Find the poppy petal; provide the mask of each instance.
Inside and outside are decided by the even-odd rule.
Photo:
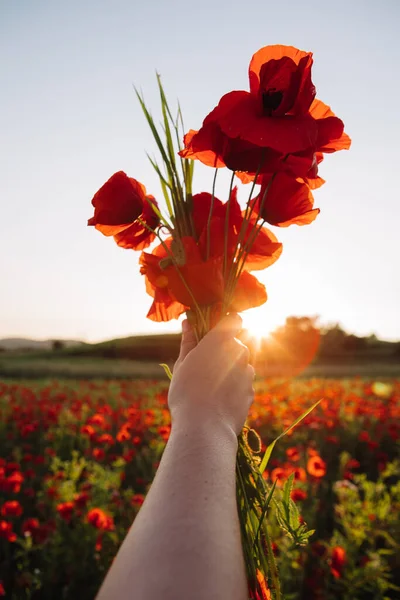
[[[275,235],[264,226],[258,233],[257,236],[251,246],[246,259],[245,268],[247,271],[262,270],[272,265],[280,256],[282,252],[282,244],[279,243]],[[254,218],[253,222],[255,227],[257,225]],[[251,229],[248,234],[251,235]]]
[[[262,305],[267,301],[267,295],[265,286],[255,277],[246,271],[243,271],[238,280],[235,289],[232,302],[228,310],[238,312]]]
[[[210,167],[219,168],[225,167],[226,165],[223,159],[223,135],[220,129],[216,127],[212,122],[208,125],[204,125],[199,131],[191,130],[184,136],[184,142],[185,148],[178,153],[183,158],[194,160],[195,159]]]
[[[334,152],[338,150],[349,149],[351,144],[351,139],[344,131],[344,124],[333,112],[330,107],[319,100],[315,99],[310,108],[310,113],[312,117],[318,121],[318,150],[321,152]]]
[[[218,123],[224,133],[232,138],[238,137],[261,147],[266,147],[285,155],[306,150],[316,144],[318,131],[315,121],[309,115],[301,116],[266,117],[258,112],[257,101],[249,92],[233,91],[222,97],[218,106],[219,110]]]
[[[264,177],[263,182],[258,201],[258,210],[260,210],[260,214],[269,224],[281,227],[286,227],[292,224],[303,225],[311,223],[316,218],[319,213],[319,209],[313,209],[313,197],[310,189],[306,182],[300,178],[295,178],[286,173],[282,172],[277,174],[273,179]]]
[[[154,300],[147,315],[148,319],[158,322],[163,322],[168,321],[174,319],[178,319],[181,314],[185,312],[188,308],[171,298],[165,299],[163,297],[162,301]]]
[[[312,53],[302,51],[292,46],[278,45],[270,45],[262,48],[255,53],[250,61],[249,70],[250,93],[257,94],[259,89],[259,77],[262,65],[272,60],[278,61],[286,57],[290,58],[297,66],[304,57],[312,59]]]

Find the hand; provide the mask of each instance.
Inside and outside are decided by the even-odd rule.
[[[192,430],[203,425],[220,424],[224,427],[228,427],[238,436],[244,424],[254,396],[253,382],[254,378],[254,369],[249,363],[249,349],[234,337],[241,330],[242,320],[237,314],[231,314],[224,318],[197,344],[194,332],[187,320],[182,323],[183,333],[179,358],[175,364],[168,399],[173,424]]]

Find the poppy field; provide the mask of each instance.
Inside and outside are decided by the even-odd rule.
[[[93,598],[125,534],[143,502],[155,473],[170,431],[166,383],[151,380],[121,381],[42,380],[31,382],[0,381],[0,595],[10,599]],[[400,433],[400,380],[370,381],[355,378],[338,380],[311,379],[287,381],[272,379],[257,382],[256,397],[247,423],[260,434],[263,449],[319,399],[323,399],[316,409],[276,444],[265,473],[268,482],[277,481],[278,495],[290,475],[295,474],[291,496],[298,508],[300,519],[315,531],[306,547],[294,547],[284,530],[283,518],[272,504],[267,516],[285,599],[290,600],[314,599],[379,600],[400,598],[400,519],[399,437]]]

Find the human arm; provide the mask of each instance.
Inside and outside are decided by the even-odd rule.
[[[169,394],[169,404],[172,422],[171,434],[152,486],[107,576],[97,600],[159,600],[245,600],[248,596],[236,501],[235,468],[238,435],[244,423],[253,395],[252,385],[254,372],[248,364],[248,350],[234,338],[241,326],[241,319],[234,315],[227,317],[196,346],[194,335],[186,322],[179,358],[175,366]]]

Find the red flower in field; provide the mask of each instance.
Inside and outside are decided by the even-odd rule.
[[[24,480],[24,476],[18,471],[14,471],[13,473],[4,479],[0,483],[0,488],[7,492],[14,493],[19,493],[22,484]]]
[[[325,476],[326,472],[326,464],[324,460],[320,456],[316,455],[317,456],[312,456],[308,459],[307,464],[307,470],[309,474],[316,478],[321,478]]]
[[[128,249],[141,250],[147,247],[155,238],[155,234],[148,230],[143,223],[153,230],[159,226],[159,218],[153,208],[157,208],[157,203],[153,196],[147,195],[145,187],[136,180],[127,176],[123,171],[114,174],[100,189],[91,200],[95,209],[94,216],[88,221],[88,225],[92,225],[106,236],[113,236],[118,245]]]
[[[40,524],[38,519],[34,518],[27,518],[23,523],[21,527],[21,531],[23,535],[31,535],[31,536],[40,528]]]
[[[134,494],[131,500],[132,505],[135,507],[140,507],[143,503],[145,498],[144,495],[140,494]]]
[[[104,534],[100,533],[97,538],[95,544],[95,550],[96,552],[100,552],[102,549],[103,535]]]
[[[122,427],[116,436],[117,441],[121,443],[130,439],[131,436],[127,427]]]
[[[307,497],[307,493],[303,490],[298,488],[294,488],[291,493],[291,497],[294,502],[300,501],[304,501]]]
[[[42,526],[36,518],[29,518],[24,521],[22,525],[21,530],[22,534],[26,536],[31,536],[35,544],[40,544],[44,543],[47,539],[49,535],[55,528],[50,524],[43,524]]]
[[[104,427],[106,425],[106,421],[105,417],[101,414],[97,413],[93,415],[87,420],[88,425],[96,425],[100,427]]]
[[[276,479],[278,486],[283,484],[284,480],[287,478],[287,474],[285,470],[286,469],[280,468],[282,467],[277,467],[271,471],[271,480],[273,483]]]
[[[350,147],[350,140],[343,130],[343,124],[325,104],[315,98],[315,89],[311,79],[312,55],[289,46],[274,45],[262,48],[252,58],[249,68],[250,91],[233,91],[223,96],[218,105],[206,118],[199,132],[190,131],[185,137],[185,148],[180,154],[185,157],[200,160],[206,164],[217,167],[226,166],[236,171],[246,171],[254,176],[257,171],[261,173],[273,173],[287,168],[282,161],[293,160],[293,173],[297,176],[303,176],[314,167],[316,153],[331,152]]]
[[[294,462],[296,462],[300,460],[300,453],[297,447],[291,447],[286,450],[286,455],[288,459]]]
[[[349,469],[357,469],[361,466],[359,461],[355,459],[351,458],[347,461],[346,468]]]
[[[75,506],[79,508],[84,508],[88,502],[90,498],[89,494],[86,492],[81,492],[77,494],[75,494],[74,499]]]
[[[65,502],[57,505],[56,509],[60,516],[60,517],[66,521],[70,520],[74,511],[75,506],[73,502]]]
[[[307,480],[307,476],[306,472],[303,467],[298,466],[296,467],[290,464],[286,464],[285,466],[287,470],[286,475],[286,477],[288,477],[292,474],[294,474],[294,480],[297,481],[303,481],[303,482]]]
[[[5,589],[2,582],[0,580],[0,596],[4,597],[6,594]]]
[[[50,486],[46,491],[47,495],[51,498],[53,499],[58,498],[59,494],[58,489],[56,486]]]
[[[90,425],[85,425],[81,427],[81,432],[83,435],[87,435],[91,438],[95,435],[95,431],[93,427]]]
[[[113,518],[105,513],[102,509],[98,508],[92,508],[87,514],[87,519],[90,524],[94,527],[101,530],[110,531],[114,529],[114,525]]]
[[[6,517],[9,516],[14,516],[18,517],[22,515],[23,511],[22,507],[18,501],[14,500],[10,501],[8,501],[4,503],[1,509],[1,515]]]
[[[280,172],[275,175],[263,177],[261,189],[258,197],[256,206],[262,218],[270,224],[281,227],[286,227],[292,224],[305,225],[310,223],[315,220],[320,211],[319,209],[313,209],[313,197],[310,188],[304,180],[300,178],[296,178],[292,175],[284,172]]]
[[[13,462],[7,462],[5,466],[7,475],[15,472],[17,471],[20,471],[21,468],[19,463]]]
[[[13,532],[12,528],[12,524],[4,520],[0,520],[0,538],[6,539],[8,542],[12,543],[16,541],[17,537],[15,533]]]
[[[370,436],[368,432],[366,431],[361,431],[359,435],[359,440],[365,442],[370,442]]]
[[[97,443],[106,445],[110,445],[114,444],[114,440],[112,436],[109,434],[103,434],[99,436],[98,436],[96,442],[97,440]]]
[[[170,434],[171,428],[168,424],[168,426],[162,426],[158,427],[158,433],[160,436],[164,441],[168,441],[168,439]]]
[[[339,546],[335,546],[337,547],[332,548],[330,564],[331,568],[331,572],[336,579],[342,577],[343,571],[347,560],[346,557],[346,552],[344,548]]]
[[[100,461],[104,460],[105,456],[105,451],[101,448],[94,448],[92,451],[92,455],[96,460]]]

